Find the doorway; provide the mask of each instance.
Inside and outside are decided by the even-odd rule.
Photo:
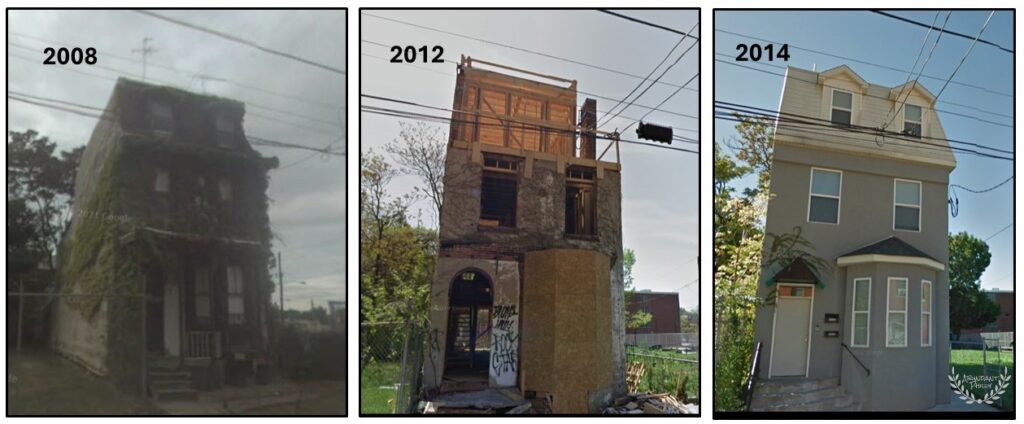
[[[808,372],[814,289],[813,285],[806,285],[784,284],[780,283],[777,288],[778,292],[773,327],[772,351],[770,365],[769,377],[806,377]]]
[[[490,358],[491,332],[491,315],[493,299],[492,282],[483,272],[476,270],[465,270],[456,274],[450,289],[445,364],[445,378],[470,377],[482,377],[486,380]]]

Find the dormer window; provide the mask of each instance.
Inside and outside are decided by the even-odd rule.
[[[831,109],[831,121],[833,124],[847,127],[851,126],[852,122],[852,101],[853,97],[852,93],[838,90],[832,90]]]
[[[173,128],[174,120],[172,107],[168,103],[160,101],[154,101],[150,103],[149,114],[149,121],[153,129],[169,131]]]
[[[910,104],[906,104],[904,107],[904,117],[903,134],[916,138],[921,138],[922,134],[922,107]]]

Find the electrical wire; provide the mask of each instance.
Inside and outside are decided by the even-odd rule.
[[[913,71],[916,67],[917,61],[915,63],[908,74],[906,82],[901,86],[900,93],[897,94],[896,101],[887,116],[891,116],[881,128],[887,128],[895,119],[903,109],[913,90],[912,87],[908,91],[907,85],[913,75]],[[917,77],[913,78],[913,84],[917,85],[920,78],[931,59],[936,48],[941,40],[942,32],[948,22],[952,12],[948,12],[944,21],[942,28],[931,48],[926,59],[921,68]],[[927,43],[928,36],[926,35],[921,51]],[[906,90],[906,97],[901,101],[898,100],[903,94]],[[899,107],[895,108],[897,103],[899,103]],[[917,58],[920,59],[920,52]],[[936,19],[939,13],[937,11]],[[891,113],[895,109],[895,113]],[[931,28],[928,33],[930,34]]]
[[[598,9],[598,11],[604,13],[621,18],[626,20],[660,29],[681,35],[685,38],[688,37],[699,41],[699,37],[691,35],[688,33],[684,33],[678,30],[636,18],[614,12],[607,9]]]
[[[950,187],[958,188],[971,193],[978,194],[986,193],[997,189],[1014,179],[1013,174],[1011,176],[999,183],[991,187],[977,190],[968,188],[958,184],[950,184]]]
[[[907,18],[902,17],[889,13],[878,10],[872,10],[871,12],[894,19],[914,25],[921,26],[926,26],[926,24]],[[985,40],[979,39],[979,42],[995,47],[1005,52],[1013,54],[1014,50],[1006,48],[996,43]],[[952,35],[968,39],[973,37],[949,30],[945,30],[944,32]]]
[[[940,98],[944,91],[952,80],[970,54],[990,22],[993,15],[995,14],[993,10],[983,24],[974,40],[969,47],[954,70],[946,80],[942,87],[936,95],[936,99]]]

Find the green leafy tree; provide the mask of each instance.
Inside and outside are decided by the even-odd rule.
[[[635,253],[632,249],[626,248],[623,253],[623,266],[624,300],[626,306],[630,305],[635,292],[632,271],[636,261]],[[625,310],[625,323],[627,330],[634,330],[649,324],[653,317],[651,314],[640,309],[630,313],[627,307]]]
[[[983,292],[980,285],[980,278],[990,263],[991,257],[988,246],[985,242],[965,232],[961,232],[949,237],[950,321],[950,328],[959,337],[962,329],[983,327],[997,319],[999,314],[999,306]]]

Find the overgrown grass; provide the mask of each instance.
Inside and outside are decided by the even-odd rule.
[[[374,362],[369,364],[365,364],[360,371],[360,414],[392,414],[397,393],[397,385],[399,380],[400,366],[399,362]]]
[[[45,350],[25,351],[19,355],[9,351],[7,394],[8,414],[13,415],[159,415],[166,413],[148,399],[135,395],[127,394],[119,390],[111,383],[92,375],[77,365]]]
[[[997,376],[1003,373],[1004,366],[1009,375],[1014,375],[1013,352],[999,352],[989,351],[983,354],[982,350],[955,349],[950,352],[950,365],[959,376]],[[1015,382],[1012,378],[1008,387],[1003,395],[992,405],[1004,411],[1015,411]],[[991,388],[975,388],[970,391],[980,398],[986,394]],[[985,366],[987,362],[987,372]]]
[[[631,362],[641,362],[645,364],[645,373],[638,388],[638,392],[663,393],[669,393],[681,399],[683,398],[681,391],[685,391],[686,398],[691,400],[699,397],[699,364],[680,361],[675,359],[688,360],[698,360],[698,355],[694,353],[681,353],[676,351],[655,349],[648,349],[632,346],[627,346],[627,360]],[[683,378],[685,378],[685,386],[679,387]]]
[[[318,395],[307,399],[303,399],[297,403],[288,403],[269,406],[245,411],[244,415],[342,415],[346,413],[346,384],[342,381],[328,383],[332,386]]]

